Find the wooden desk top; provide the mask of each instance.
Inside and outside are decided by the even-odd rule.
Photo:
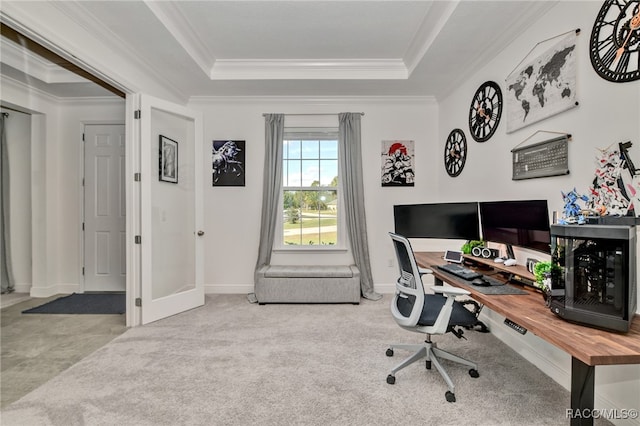
[[[432,269],[434,276],[454,286],[463,287],[470,292],[473,299],[501,315],[519,324],[544,340],[562,349],[574,357],[591,366],[597,365],[640,364],[640,315],[635,315],[629,333],[610,332],[576,324],[566,321],[552,313],[545,303],[542,294],[532,289],[528,290],[528,295],[487,295],[476,290],[465,281],[437,269],[436,265],[444,264],[443,252],[416,252],[415,257],[419,266]]]

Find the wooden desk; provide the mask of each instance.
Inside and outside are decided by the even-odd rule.
[[[466,281],[439,270],[436,266],[445,263],[442,252],[415,252],[415,258],[420,267],[432,269],[436,284],[446,282],[451,285],[466,288],[477,302],[522,326],[539,337],[570,354],[572,358],[571,387],[571,407],[574,413],[578,410],[583,413],[593,409],[595,365],[640,364],[640,315],[635,315],[629,333],[609,332],[568,322],[553,314],[544,302],[542,294],[532,289],[528,290],[528,295],[486,295],[475,289]],[[572,425],[593,425],[593,418],[574,418],[570,419]],[[503,268],[526,277],[532,277],[523,266],[507,267]],[[494,272],[477,270],[481,273],[490,274]]]

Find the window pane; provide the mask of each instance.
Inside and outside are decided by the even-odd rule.
[[[335,245],[337,241],[337,191],[284,191],[284,243],[288,245]]]
[[[283,168],[286,167],[288,171],[287,181],[282,184],[285,186],[301,186],[300,164],[300,160],[287,160],[283,166]]]
[[[315,140],[306,140],[302,142],[302,158],[307,159],[315,159],[319,158],[319,141]]]
[[[284,141],[283,150],[283,159],[299,159],[300,157],[301,141],[295,140],[291,140],[289,141]]]
[[[302,186],[318,186],[320,177],[319,170],[319,160],[301,160],[302,170]]]
[[[335,177],[337,183],[338,169],[338,160],[326,160],[322,159],[324,160],[320,160],[320,174],[319,178],[321,186],[332,186]]]
[[[323,208],[320,212],[320,240],[319,244],[326,244],[333,245],[337,244],[337,224],[338,206],[337,191],[322,191],[321,199]]]
[[[320,158],[325,159],[338,159],[338,140],[321,140],[320,143]]]

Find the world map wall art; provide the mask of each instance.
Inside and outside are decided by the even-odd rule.
[[[507,128],[505,132],[509,133],[577,106],[576,97],[576,32],[572,31],[550,48],[527,63],[527,58],[507,77],[505,99],[507,114]]]

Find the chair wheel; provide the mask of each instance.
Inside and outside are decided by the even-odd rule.
[[[392,385],[395,384],[395,376],[391,375],[388,375],[386,380],[388,384]]]
[[[432,368],[432,361],[428,360],[426,360],[425,363],[425,368],[429,370]]]
[[[445,399],[446,397],[447,402],[456,402],[455,394],[449,391],[448,390],[445,394]]]
[[[386,356],[391,357],[395,354],[394,353],[393,349],[389,348],[386,351]]]
[[[478,378],[479,376],[479,374],[477,370],[475,369],[470,369],[469,371],[469,375],[473,378]]]

